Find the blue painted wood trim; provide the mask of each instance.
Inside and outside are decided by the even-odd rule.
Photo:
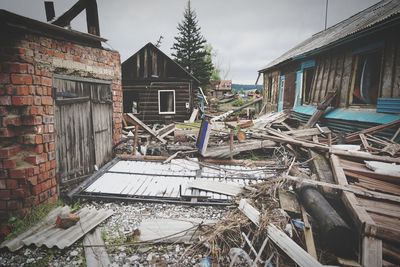
[[[307,68],[315,67],[316,62],[314,61],[316,60],[308,60],[301,63],[301,70],[303,70]]]
[[[354,47],[352,50],[353,53],[356,54],[367,52],[376,49],[385,47],[384,46],[384,42],[383,40],[381,41],[375,42],[364,46]]]
[[[343,108],[331,109],[326,110],[324,118],[327,119],[337,119],[349,121],[367,122],[371,123],[384,124],[392,122],[400,119],[400,115],[377,113],[376,111],[368,110],[356,110]],[[296,112],[308,115],[311,115],[315,112],[316,108],[315,106],[298,106],[293,109]]]

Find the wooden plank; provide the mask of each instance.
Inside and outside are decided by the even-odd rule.
[[[235,144],[235,145],[232,152],[233,155],[239,154],[241,152],[264,148],[272,148],[276,146],[276,143],[272,141],[266,140],[261,141],[259,140],[255,140],[253,141],[247,141],[239,144]],[[231,154],[230,148],[229,144],[224,146],[212,147],[208,147],[206,152],[203,155],[203,157],[218,158],[229,158]]]
[[[345,141],[348,142],[354,141],[358,139],[361,133],[365,135],[367,134],[371,134],[375,133],[400,125],[400,120],[398,120],[385,124],[383,124],[365,129],[360,131],[351,133],[346,135],[345,137]]]
[[[396,56],[396,42],[391,41],[387,41],[385,45],[384,52],[384,56],[382,73],[381,90],[381,97],[390,98],[395,96],[392,95],[394,72],[393,74],[395,64]]]
[[[317,128],[310,128],[306,129],[297,129],[283,132],[286,134],[291,135],[295,137],[303,137],[317,135],[321,134],[321,131]],[[327,127],[321,127],[322,131],[326,134],[331,133],[331,130]]]
[[[307,213],[302,205],[301,207],[301,211],[304,224],[304,235],[308,253],[313,257],[316,259],[318,259],[314,241],[313,234],[312,230],[311,225],[309,222]]]
[[[124,115],[125,119],[131,123],[136,125],[140,125],[141,127],[142,128],[149,133],[158,140],[162,143],[165,144],[167,141],[162,138],[159,136],[151,129],[145,124],[132,114],[130,113],[125,113]]]
[[[197,118],[197,117],[199,110],[198,108],[194,108],[188,121],[190,123],[194,123],[196,118]]]
[[[154,131],[158,136],[164,137],[169,134],[173,131],[175,130],[175,125],[176,124],[172,123],[168,125],[167,125],[164,127],[158,130]]]
[[[312,165],[313,169],[320,181],[321,181],[334,184],[335,183],[331,168],[327,160],[324,156],[319,153],[309,150],[309,154],[312,159]]]
[[[362,206],[360,206],[354,194],[349,192],[344,192],[341,197],[342,200],[359,230],[363,230],[364,232],[369,234],[377,232],[377,227],[374,221]],[[361,264],[364,266],[382,266],[380,265],[373,265],[382,261],[382,241],[366,235],[362,236],[361,257]],[[331,155],[331,164],[334,176],[339,185],[348,185],[347,180],[343,170],[340,166],[340,159],[335,155]]]
[[[267,225],[267,234],[270,239],[279,247],[297,264],[302,267],[324,266],[320,263],[303,249],[288,236],[282,231],[272,224]],[[247,199],[241,199],[239,204],[239,208],[255,225],[259,226],[260,212],[255,208],[251,205]]]
[[[70,9],[65,12],[55,20],[52,22],[51,23],[58,26],[63,27],[68,26],[73,19],[83,11],[86,7],[88,3],[88,1],[86,0],[78,0]]]
[[[377,173],[368,169],[364,164],[356,162],[349,161],[347,160],[341,159],[341,166],[346,173],[349,172],[358,174],[382,181],[383,181],[396,184],[400,184],[400,179],[398,179],[398,176],[392,176],[390,175]]]
[[[382,266],[382,241],[373,237],[368,236],[364,236],[362,239],[361,262],[362,266],[367,267],[371,267]]]
[[[400,197],[387,194],[364,189],[349,185],[340,185],[317,181],[309,179],[305,179],[288,175],[283,175],[284,178],[290,180],[295,181],[301,183],[322,186],[320,187],[325,187],[350,192],[357,195],[373,198],[378,199],[387,200],[395,202],[400,203]]]
[[[330,151],[331,154],[333,154],[341,156],[352,157],[360,159],[369,160],[380,161],[400,164],[400,158],[396,158],[388,156],[384,156],[372,155],[368,153],[359,151],[347,151],[339,149],[332,148]]]
[[[239,185],[231,183],[230,184],[226,183],[213,181],[205,180],[194,180],[196,181],[189,182],[188,185],[189,188],[194,188],[206,191],[214,192],[231,196],[235,196],[239,194],[242,190],[243,187]]]
[[[347,52],[346,52],[344,61],[343,70],[342,80],[340,88],[341,88],[340,93],[340,97],[339,106],[343,107],[347,107],[348,102],[349,90],[350,89],[351,73],[353,60],[353,56],[351,52],[351,51]]]
[[[323,114],[324,114],[326,109],[330,104],[335,97],[336,96],[336,92],[330,91],[324,97],[320,104],[318,104],[317,110],[316,110],[307,122],[305,126],[305,128],[309,128],[314,126],[318,121]]]

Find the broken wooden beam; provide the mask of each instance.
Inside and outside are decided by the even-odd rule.
[[[320,267],[324,266],[309,254],[282,231],[274,225],[270,223],[267,227],[267,234],[269,238],[297,264],[302,267],[311,267],[316,266]],[[255,208],[251,205],[247,199],[241,199],[239,204],[239,208],[256,226],[260,226],[259,225],[260,212]]]
[[[314,185],[324,187],[336,189],[343,191],[354,193],[354,194],[371,198],[386,200],[392,201],[395,202],[400,203],[400,197],[388,194],[377,192],[372,191],[365,189],[349,185],[332,184],[324,182],[317,181],[309,179],[304,179],[288,175],[283,175],[283,178],[294,181],[298,183],[303,184]]]
[[[317,109],[309,119],[306,124],[305,127],[306,128],[310,128],[314,126],[322,116],[325,112],[325,111],[335,97],[336,95],[336,91],[328,91],[327,95],[326,95],[324,100],[318,105]]]
[[[168,142],[162,138],[163,137],[158,136],[156,132],[155,132],[151,129],[144,123],[136,117],[131,113],[126,113],[125,112],[124,117],[126,121],[135,125],[138,125],[155,138],[162,143],[165,144]]]
[[[87,0],[78,0],[72,7],[60,16],[55,20],[51,23],[58,26],[63,27],[70,25],[70,22],[83,11],[86,7],[89,1]]]
[[[382,266],[382,240],[373,237],[378,233],[378,227],[375,222],[363,207],[359,203],[354,193],[352,192],[343,192],[341,198],[353,221],[356,226],[361,233],[361,250],[360,252],[361,256],[360,263],[364,266],[368,267],[377,266]],[[339,157],[335,155],[331,155],[330,161],[331,163],[333,173],[336,181],[340,186],[344,186],[348,185],[346,176],[340,165],[340,161]]]
[[[235,144],[232,151],[232,155],[235,155],[240,153],[241,152],[254,150],[264,148],[274,148],[276,145],[276,143],[272,141],[266,140],[255,140],[251,141],[247,141],[239,144]],[[226,146],[209,147],[206,152],[202,154],[204,157],[217,158],[229,158],[231,154],[231,152],[230,145],[224,145]]]
[[[400,120],[397,120],[389,123],[376,126],[372,127],[356,132],[350,133],[345,136],[345,141],[348,142],[354,141],[358,139],[359,138],[359,134],[365,134],[363,135],[376,133],[386,129],[391,128],[395,126],[400,125]]]

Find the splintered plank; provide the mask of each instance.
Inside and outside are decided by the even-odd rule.
[[[167,141],[161,137],[157,135],[158,134],[151,129],[144,123],[136,117],[131,113],[125,113],[124,116],[125,120],[135,125],[138,125],[151,135],[161,142],[161,143],[165,144]]]
[[[382,240],[367,235],[367,230],[369,234],[377,232],[377,226],[375,222],[368,213],[359,203],[354,193],[348,192],[342,192],[341,198],[345,206],[353,220],[356,226],[360,229],[364,231],[362,239],[361,254],[361,264],[368,267],[377,266],[382,266]],[[340,185],[344,186],[348,185],[347,179],[343,169],[340,165],[340,158],[335,155],[331,155],[331,164],[333,172],[336,182]]]
[[[302,267],[309,267],[318,266],[324,266],[319,262],[296,243],[288,236],[282,231],[272,224],[267,225],[267,234],[270,239],[278,246],[297,264]],[[259,225],[260,212],[255,208],[251,205],[247,199],[241,199],[239,204],[239,208],[254,224]]]

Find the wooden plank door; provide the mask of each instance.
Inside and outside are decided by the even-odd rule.
[[[96,80],[63,76],[59,76],[54,77],[55,101],[56,158],[57,164],[57,174],[61,188],[65,188],[78,183],[94,172],[95,165],[99,168],[112,158],[112,104],[111,87],[108,82]]]
[[[74,183],[77,183],[87,175],[93,172],[94,168],[93,132],[91,120],[90,92],[86,92],[81,84],[75,81],[70,81],[58,79],[54,79],[55,95],[56,100],[55,107],[56,154],[57,170],[60,187],[66,187]]]
[[[92,110],[92,118],[94,134],[94,142],[95,162],[97,167],[100,167],[112,159],[112,137],[113,133],[112,124],[112,102],[111,89],[109,85],[103,84],[91,84],[92,102],[91,100]]]

